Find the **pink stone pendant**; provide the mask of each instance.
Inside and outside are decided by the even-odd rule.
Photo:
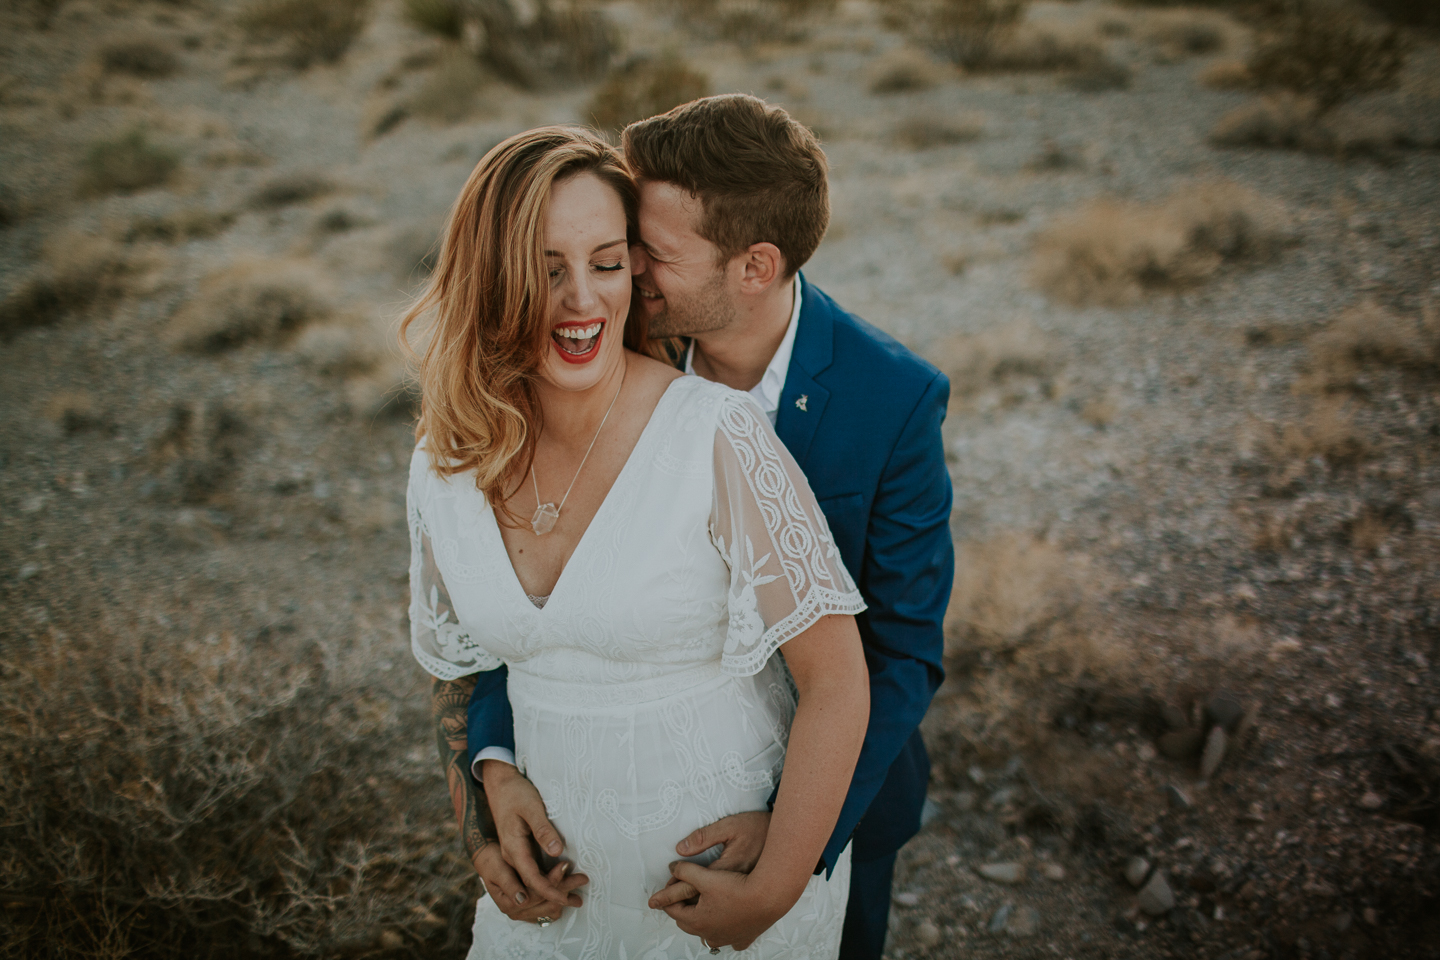
[[[559,511],[554,503],[546,503],[538,506],[531,519],[532,528],[537,536],[549,533],[558,521]]]

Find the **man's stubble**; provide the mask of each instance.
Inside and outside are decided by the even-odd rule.
[[[649,333],[651,337],[697,336],[724,329],[735,321],[737,311],[725,292],[725,270],[721,268],[716,270],[700,291],[690,296],[678,297],[666,295],[663,309],[649,319]]]

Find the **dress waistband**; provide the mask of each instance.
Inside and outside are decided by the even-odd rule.
[[[717,659],[678,669],[664,675],[637,680],[609,680],[599,679],[583,682],[558,680],[527,672],[523,663],[510,665],[508,679],[510,696],[558,707],[587,709],[628,706],[665,700],[727,676]]]

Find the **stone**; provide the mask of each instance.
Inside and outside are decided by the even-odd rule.
[[[1184,711],[1172,704],[1166,702],[1161,709],[1162,719],[1168,729],[1174,731],[1184,729],[1188,724],[1188,719]]]
[[[1011,862],[982,864],[976,868],[978,873],[985,878],[1001,884],[1014,885],[1021,883],[1025,880],[1025,869],[1022,864]]]
[[[1138,888],[1143,884],[1150,871],[1150,863],[1143,857],[1135,856],[1128,861],[1124,869],[1124,876],[1131,886]]]
[[[1140,890],[1138,896],[1138,903],[1142,911],[1151,916],[1162,916],[1174,908],[1176,901],[1163,870],[1155,870],[1150,879]]]
[[[919,896],[912,892],[898,892],[893,895],[893,900],[896,905],[903,907],[913,907],[919,904]]]
[[[1193,803],[1187,794],[1178,787],[1170,783],[1165,789],[1165,795],[1171,806],[1176,809],[1181,810],[1188,810],[1193,807]]]
[[[378,939],[378,944],[382,949],[389,950],[397,950],[403,948],[406,942],[404,937],[397,931],[388,929],[381,932]]]
[[[970,812],[974,810],[979,802],[975,792],[966,790],[963,790],[956,793],[953,798],[953,803],[957,810],[961,812]]]
[[[1252,702],[1248,707],[1238,723],[1232,740],[1237,744],[1243,743],[1248,734],[1254,729],[1259,717],[1260,711],[1260,703]]]
[[[1367,791],[1360,799],[1359,804],[1363,809],[1370,810],[1377,810],[1384,806],[1385,800],[1381,795],[1373,791]]]
[[[922,947],[927,949],[933,947],[941,941],[941,931],[933,922],[926,920],[918,924],[914,930],[914,940]]]
[[[39,574],[41,567],[36,563],[28,563],[21,566],[17,575],[17,579],[21,582],[27,581]]]
[[[1199,754],[1204,742],[1204,735],[1198,727],[1185,727],[1162,735],[1157,741],[1157,746],[1161,754],[1171,760],[1182,761],[1191,760]]]
[[[1205,716],[1210,724],[1222,727],[1228,732],[1234,732],[1245,711],[1245,705],[1229,690],[1221,689],[1215,692],[1204,705]]]
[[[1013,904],[1007,902],[994,912],[990,920],[987,928],[990,933],[996,934],[1003,932],[1014,909]]]
[[[1065,879],[1066,875],[1065,869],[1061,864],[1046,862],[1040,868],[1041,874],[1048,880],[1057,882]]]
[[[1005,926],[1006,933],[1014,937],[1026,937],[1034,935],[1038,931],[1040,924],[1040,914],[1034,907],[1024,906],[1014,911]]]
[[[1202,754],[1200,768],[1200,775],[1202,780],[1208,780],[1215,773],[1225,756],[1228,739],[1224,728],[1220,726],[1214,726],[1207,736]]]
[[[1141,761],[1147,763],[1153,761],[1157,755],[1155,748],[1149,742],[1141,742],[1136,749],[1137,758]]]

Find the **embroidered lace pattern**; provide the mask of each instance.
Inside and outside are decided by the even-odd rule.
[[[477,907],[473,957],[664,960],[708,957],[708,952],[645,901],[667,881],[675,844],[693,829],[732,813],[763,808],[781,773],[796,696],[777,649],[828,613],[856,613],[864,608],[805,479],[752,399],[722,386],[688,376],[671,384],[543,606],[526,593],[514,573],[493,513],[468,475],[439,479],[420,445],[412,462],[409,493],[412,649],[419,664],[443,680],[508,665],[517,764],[536,785],[577,869],[592,878],[585,905],[547,928],[511,923],[485,898]],[[836,957],[848,882],[848,854],[829,879],[814,877],[800,903],[743,955],[758,960]]]

